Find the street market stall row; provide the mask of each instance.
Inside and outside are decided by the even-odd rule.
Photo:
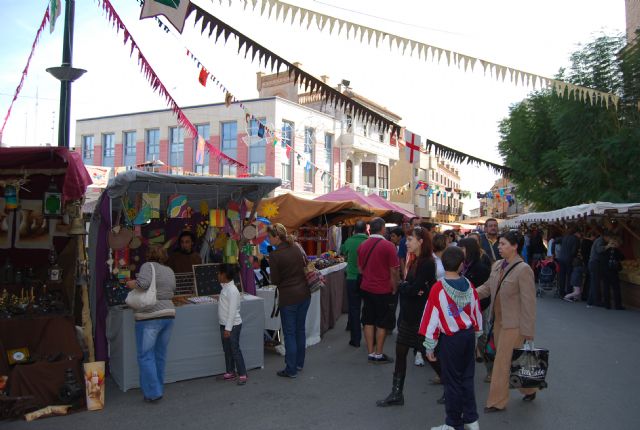
[[[576,226],[588,231],[593,227],[597,226],[599,230],[608,230],[619,236],[622,242],[620,249],[625,257],[622,263],[622,269],[619,273],[621,284],[622,300],[625,306],[640,308],[640,203],[619,203],[597,202],[568,207],[552,211],[527,213],[511,219],[500,221],[500,227],[513,229],[532,224],[538,224],[544,226],[557,226],[561,227]]]

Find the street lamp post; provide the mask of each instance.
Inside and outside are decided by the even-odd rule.
[[[63,41],[63,49],[62,66],[48,68],[45,70],[61,82],[59,117],[58,142],[59,147],[70,148],[70,119],[71,97],[71,84],[85,73],[86,70],[72,67],[73,48],[73,39],[75,4],[75,0],[66,0],[65,7],[65,17]]]

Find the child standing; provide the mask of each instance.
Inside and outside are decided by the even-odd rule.
[[[242,297],[238,289],[233,281],[236,273],[236,265],[228,264],[219,265],[218,280],[222,286],[218,307],[218,312],[223,349],[225,354],[226,372],[223,376],[223,380],[233,380],[238,376],[238,385],[245,385],[247,381],[247,374],[245,365],[239,343],[242,324],[242,320],[240,314],[240,309]]]
[[[434,353],[436,345],[440,343],[438,360],[441,364],[445,395],[446,423],[431,430],[479,430],[478,417],[474,389],[475,359],[475,337],[482,334],[482,318],[478,296],[473,286],[466,278],[459,275],[465,257],[463,249],[456,247],[448,247],[441,256],[446,275],[432,286],[418,332],[426,337],[424,343],[429,361],[436,361]]]

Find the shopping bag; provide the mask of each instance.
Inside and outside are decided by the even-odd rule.
[[[509,382],[511,388],[537,388],[542,389],[547,387],[546,379],[548,367],[549,352],[547,349],[535,348],[532,342],[526,342],[522,348],[517,348],[513,350]]]

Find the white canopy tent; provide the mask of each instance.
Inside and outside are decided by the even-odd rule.
[[[501,228],[516,228],[523,223],[550,222],[574,220],[591,216],[616,215],[620,214],[633,215],[631,214],[640,215],[640,203],[621,203],[597,202],[595,203],[583,204],[547,212],[537,212],[525,214],[508,220],[502,220],[499,224]]]

